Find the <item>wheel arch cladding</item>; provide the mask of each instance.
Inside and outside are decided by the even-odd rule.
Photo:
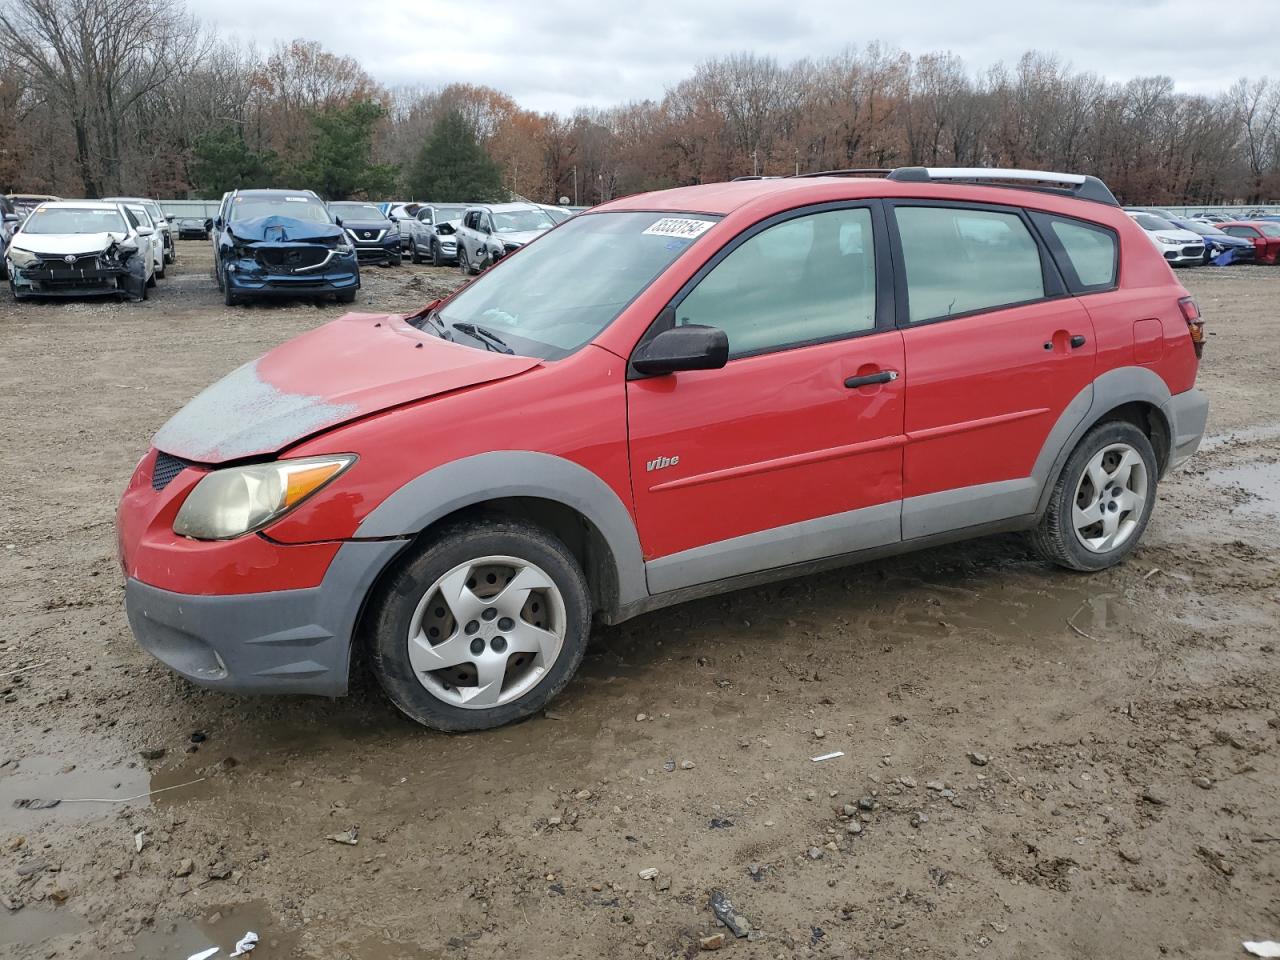
[[[1133,423],[1148,435],[1157,454],[1162,476],[1168,465],[1173,429],[1167,415],[1171,393],[1165,381],[1150,369],[1129,365],[1108,371],[1098,377],[1072,400],[1051,431],[1033,468],[1032,475],[1041,483],[1037,516],[1045,510],[1056,479],[1070,455],[1087,432],[1103,420],[1122,419]]]
[[[583,466],[554,455],[527,451],[493,451],[446,463],[414,478],[394,492],[363,521],[356,532],[357,539],[416,536],[442,522],[476,510],[490,510],[532,521],[564,538],[575,516],[587,524],[582,536],[566,539],[566,544],[579,558],[592,590],[593,602],[606,614],[648,596],[641,549],[634,523],[624,503],[604,481]]]

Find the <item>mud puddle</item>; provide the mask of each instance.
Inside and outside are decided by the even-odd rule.
[[[233,905],[212,905],[203,907],[197,919],[165,924],[158,928],[145,931],[135,938],[132,956],[141,960],[181,960],[212,947],[220,947],[217,959],[228,957],[239,940],[250,930],[259,936],[258,946],[249,954],[255,960],[290,957],[297,947],[297,937],[281,930],[265,903],[255,901]]]
[[[16,764],[0,770],[0,835],[23,832],[50,822],[73,821],[114,814],[121,806],[146,806],[149,801],[145,797],[127,802],[90,802],[86,801],[137,797],[150,791],[150,773],[140,765],[100,767],[75,763],[63,755],[26,757]],[[62,801],[53,808],[31,809],[15,805],[20,801],[33,799]]]
[[[0,910],[0,947],[26,947],[45,946],[45,955],[53,955],[51,941],[78,936],[87,932],[87,923],[69,908],[64,907],[48,909],[29,906],[17,911]]]
[[[1280,514],[1280,461],[1271,463],[1253,462],[1215,472],[1211,476],[1215,485],[1224,487],[1230,491],[1244,493],[1233,509],[1246,514],[1275,516]]]

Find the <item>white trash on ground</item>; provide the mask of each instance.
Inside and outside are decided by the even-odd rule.
[[[1244,941],[1243,946],[1247,952],[1256,956],[1266,958],[1280,958],[1280,943],[1273,941],[1260,941],[1256,942],[1248,941]]]

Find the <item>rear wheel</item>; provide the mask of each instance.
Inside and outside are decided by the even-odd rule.
[[[436,729],[456,732],[491,728],[522,719],[542,709],[568,682],[582,660],[590,630],[591,610],[585,578],[572,554],[559,540],[531,524],[491,517],[448,529],[401,565],[371,604],[369,619],[372,667],[385,691],[400,710],[419,723]]]
[[[1135,549],[1147,525],[1157,496],[1158,466],[1151,442],[1139,428],[1125,421],[1109,421],[1095,426],[1080,442],[1067,461],[1051,495],[1047,512],[1032,537],[1034,546],[1047,560],[1073,570],[1092,571],[1104,569],[1122,561]]]

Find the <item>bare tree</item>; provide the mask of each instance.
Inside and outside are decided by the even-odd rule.
[[[76,164],[87,196],[120,189],[123,136],[126,122],[141,101],[173,79],[183,64],[196,60],[202,40],[195,21],[182,10],[160,0],[9,0],[0,10],[0,43],[31,77],[46,98],[64,112],[74,134]]]

